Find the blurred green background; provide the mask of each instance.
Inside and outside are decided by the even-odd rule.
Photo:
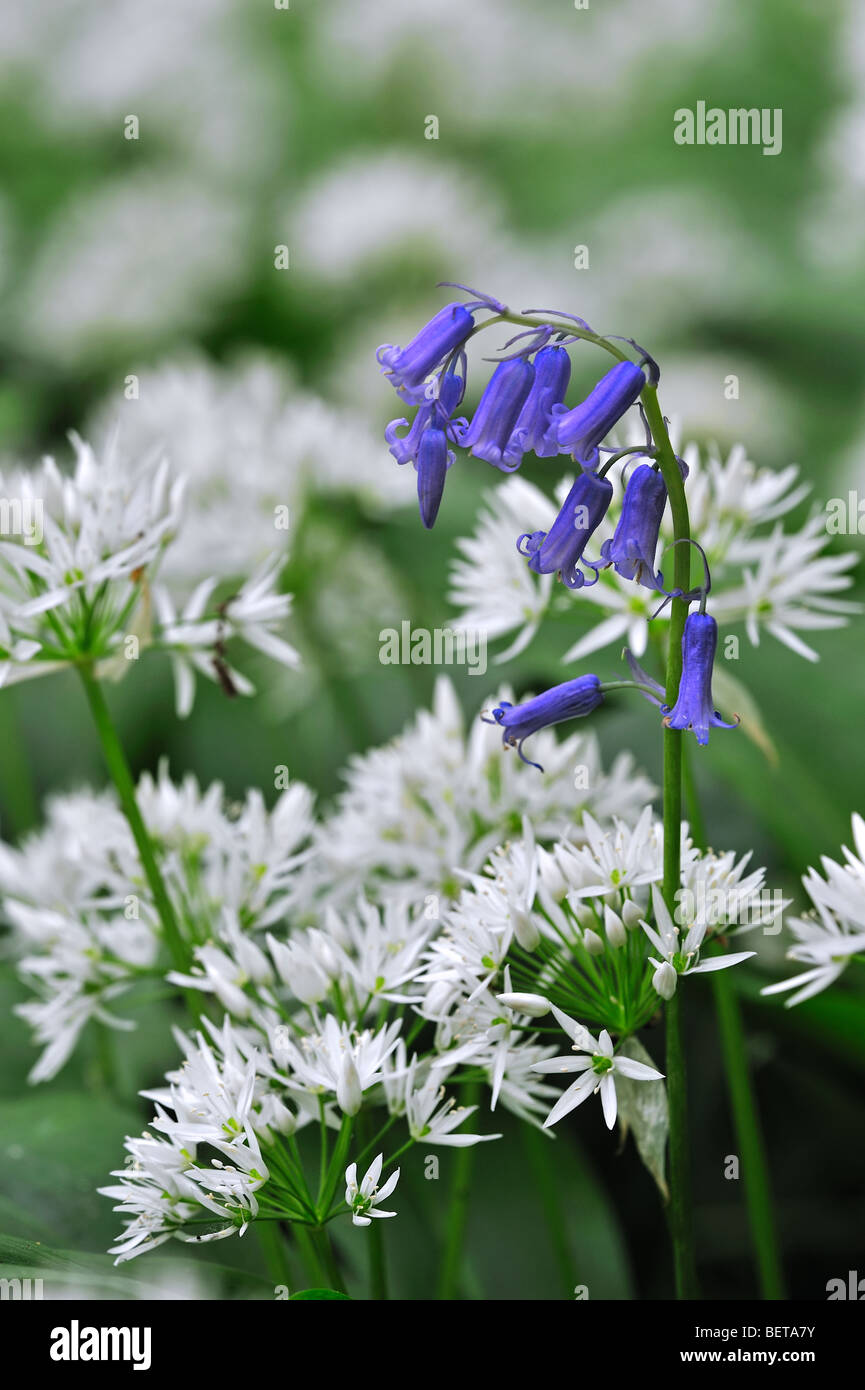
[[[564,0],[292,1],[289,10],[232,0],[35,1],[0,19],[0,355],[0,453],[5,461],[66,452],[65,432],[85,429],[133,371],[145,374],[190,352],[222,364],[249,350],[267,351],[321,398],[358,412],[376,434],[396,412],[373,356],[379,342],[401,341],[438,306],[437,279],[474,283],[518,307],[559,306],[646,344],[662,364],[661,401],[692,438],[744,444],[758,465],[799,464],[819,504],[865,483],[865,29],[861,5],[818,0],[595,0],[583,11]],[[168,666],[154,658],[109,694],[136,770],[167,754],[174,774],[270,789],[277,763],[330,799],[348,754],[389,738],[430,698],[435,670],[380,666],[377,632],[406,618],[430,629],[446,622],[448,564],[493,480],[481,464],[455,468],[435,532],[421,533],[408,486],[381,444],[381,469],[409,504],[394,511],[362,505],[352,492],[315,498],[304,511],[287,576],[305,671],[252,701],[227,702],[216,687],[201,688],[192,720],[176,722]],[[849,837],[850,812],[863,809],[861,734],[865,681],[861,619],[817,639],[822,661],[813,667],[767,637],[756,651],[743,641],[741,675],[756,695],[781,756],[775,768],[744,737],[718,739],[699,753],[697,776],[712,845],[746,851],[802,906],[798,875]],[[791,1012],[759,1000],[756,971],[741,985],[793,1296],[816,1299],[860,1257],[865,1208],[859,1153],[865,1002],[850,972],[832,992]],[[32,1057],[24,1026],[3,1009],[0,1144],[5,1154],[0,1230],[63,1248],[102,1251],[115,1219],[92,1190],[118,1158],[136,1086],[155,1083],[174,1050],[161,1025],[137,1034],[129,1059],[126,1115],[96,1093],[86,1056],[38,1092],[24,1083]],[[572,1199],[571,1253],[576,1277],[597,1297],[663,1297],[669,1285],[665,1235],[649,1181],[632,1152],[616,1155],[598,1124],[556,1141],[556,1162]],[[13,838],[38,823],[45,792],[104,779],[78,686],[66,677],[5,689],[0,697],[2,833]],[[708,992],[698,983],[688,1001],[697,1203],[706,1292],[724,1298],[753,1292],[740,1185],[723,1180],[723,1156],[734,1151]],[[567,1296],[517,1136],[483,1151],[470,1236],[474,1294],[508,1298]],[[783,153],[768,159],[756,148],[677,146],[672,112],[697,103],[783,109]],[[422,1298],[439,1216],[417,1188],[411,1218],[390,1233],[407,1295]],[[659,743],[642,710],[616,708],[596,722],[606,754],[630,746],[657,780]],[[533,690],[560,678],[561,628],[489,677]],[[487,692],[456,671],[468,711]],[[770,941],[765,969],[778,978],[781,948]],[[740,377],[739,400],[724,399],[726,375]],[[290,269],[274,269],[275,246],[289,247]],[[139,117],[139,140],[123,138],[128,115]],[[590,267],[574,269],[574,247],[586,245]],[[21,993],[5,965],[3,999]]]

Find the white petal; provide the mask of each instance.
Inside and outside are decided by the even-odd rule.
[[[600,1092],[604,1117],[608,1128],[612,1129],[615,1123],[617,1112],[617,1100],[614,1077],[612,1072],[607,1072],[601,1081]]]

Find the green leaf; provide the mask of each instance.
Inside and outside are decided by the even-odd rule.
[[[669,1118],[666,1088],[664,1080],[640,1081],[631,1079],[616,1073],[616,1088],[618,1103],[618,1114],[623,1144],[631,1128],[641,1159],[656,1183],[665,1201],[670,1197],[665,1174],[666,1152],[669,1127]],[[657,1069],[651,1056],[635,1037],[627,1038],[618,1050],[620,1054]]]
[[[74,1271],[83,1269],[84,1265],[71,1255],[65,1252],[53,1249],[39,1242],[0,1234],[0,1266],[14,1266],[18,1269],[31,1269],[47,1268]]]
[[[311,1301],[330,1300],[351,1301],[348,1295],[331,1289],[317,1288],[312,1288],[297,1292],[291,1295],[289,1301]]]
[[[44,1234],[50,1246],[63,1245],[103,1253],[116,1237],[122,1225],[109,1200],[97,1194],[97,1187],[111,1183],[110,1170],[123,1167],[123,1137],[142,1132],[142,1118],[136,1109],[87,1092],[58,1092],[39,1088],[17,1099],[0,1099],[0,1160],[3,1172],[3,1200],[0,1204],[0,1223],[8,1235],[37,1240]]]
[[[777,749],[766,728],[756,701],[748,689],[721,664],[716,662],[712,678],[714,699],[728,718],[733,713],[739,716],[742,730],[759,748],[772,766],[777,766],[779,761]]]

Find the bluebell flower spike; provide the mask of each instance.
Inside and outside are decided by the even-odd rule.
[[[520,759],[528,765],[543,771],[541,765],[532,762],[523,754],[523,744],[528,737],[539,730],[563,722],[589,715],[603,702],[604,695],[597,675],[586,675],[558,685],[519,705],[504,701],[492,711],[492,718],[483,715],[484,722],[499,724],[503,730],[503,747],[516,747]]]

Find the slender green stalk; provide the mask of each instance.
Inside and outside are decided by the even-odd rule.
[[[328,1286],[338,1292],[345,1294],[347,1291],[338,1266],[335,1253],[328,1231],[323,1227],[312,1228],[311,1234],[313,1243],[327,1277]]]
[[[34,781],[15,700],[17,692],[7,689],[0,704],[0,743],[3,749],[2,772],[2,788],[5,793],[4,820],[5,833],[19,835],[37,822],[39,813]]]
[[[101,743],[107,767],[117,790],[122,808],[130,827],[161,924],[163,936],[175,969],[186,971],[189,966],[189,952],[180,930],[173,906],[158,866],[153,845],[137,804],[133,778],[121,743],[109,711],[102,688],[88,667],[82,665],[79,670],[90,709]],[[195,1016],[200,1016],[201,1002],[196,991],[187,991],[187,997]]]
[[[309,1229],[301,1224],[292,1224],[291,1228],[297,1250],[301,1258],[309,1287],[326,1287],[328,1283],[328,1276],[323,1266],[317,1249]]]
[[[387,1301],[389,1297],[387,1267],[384,1246],[382,1224],[374,1220],[367,1233],[367,1239],[369,1263],[370,1289],[372,1299],[378,1301]]]
[[[669,1220],[674,1256],[676,1296],[679,1300],[698,1298],[692,1232],[692,1206],[687,1119],[686,1076],[680,1014],[680,996],[677,992],[667,1003],[665,1011],[666,1051],[666,1073],[669,1108],[670,1189]]]
[[[474,1147],[458,1148],[455,1153],[452,1180],[448,1201],[448,1211],[445,1238],[439,1275],[438,1296],[440,1300],[452,1300],[459,1297],[461,1267],[468,1216],[468,1206],[474,1157]],[[460,1104],[468,1107],[477,1105],[480,1094],[480,1082],[474,1081],[465,1084]]]
[[[254,1224],[266,1260],[268,1271],[275,1284],[285,1286],[291,1291],[292,1279],[284,1235],[278,1222],[260,1221]]]
[[[766,1152],[749,1069],[740,1008],[725,970],[711,974],[727,1083],[741,1160],[743,1181],[752,1242],[756,1259],[762,1298],[768,1300],[785,1299],[783,1272],[779,1251]]]
[[[669,1219],[674,1258],[676,1293],[680,1300],[697,1297],[692,1220],[692,1205],[687,1110],[687,1083],[678,993],[666,1005],[666,1074],[669,1104],[670,1142],[670,1190]],[[683,481],[653,385],[647,385],[642,394],[643,405],[657,450],[657,455],[670,501],[676,545],[674,551],[674,588],[686,593],[690,588],[690,547],[685,543],[691,535]],[[682,733],[665,727],[663,737],[664,900],[674,917],[681,880],[682,760]],[[682,669],[682,638],[689,605],[681,598],[672,599],[666,674],[666,697],[668,705],[676,701]]]
[[[785,1298],[783,1272],[775,1221],[767,1157],[748,1060],[740,1005],[726,972],[714,972],[711,977],[725,1073],[738,1149],[742,1164],[742,1175],[749,1225],[762,1297],[767,1300],[780,1300]],[[705,848],[707,843],[701,811],[698,802],[690,757],[684,761],[686,807],[692,836],[698,847]]]
[[[389,1297],[388,1277],[383,1225],[381,1221],[373,1219],[366,1233],[366,1240],[371,1298],[376,1301],[387,1301]],[[373,1142],[374,1123],[371,1115],[361,1112],[359,1127],[360,1137],[362,1141]]]
[[[565,1293],[572,1298],[574,1286],[578,1283],[568,1239],[567,1228],[559,1187],[551,1160],[551,1140],[531,1123],[520,1124],[520,1132],[544,1211],[548,1232]]]

